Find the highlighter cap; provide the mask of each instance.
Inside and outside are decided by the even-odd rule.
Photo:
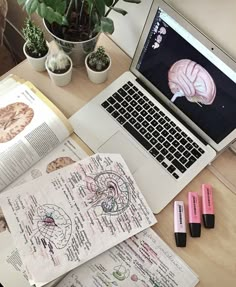
[[[201,235],[201,223],[189,223],[189,226],[191,237],[200,237]]]
[[[213,214],[204,214],[202,215],[203,219],[204,227],[207,228],[214,228],[215,224],[215,215]]]
[[[186,247],[186,242],[187,234],[185,233],[175,233],[175,239],[177,248],[178,247]]]

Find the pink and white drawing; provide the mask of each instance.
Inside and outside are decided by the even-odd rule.
[[[201,66],[197,63],[191,60],[187,59],[183,59],[174,63],[171,67],[168,72],[168,84],[171,91],[174,94],[171,100],[173,102],[179,97],[185,96],[188,101],[199,104],[210,105],[212,104],[215,98],[216,94],[216,88],[215,83],[208,71]]]

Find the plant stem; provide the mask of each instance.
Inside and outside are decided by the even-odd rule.
[[[86,1],[82,0],[82,2],[79,15],[79,20],[77,17],[76,20],[76,28],[77,26],[80,31],[81,22],[82,14],[83,14],[84,4],[84,2]]]

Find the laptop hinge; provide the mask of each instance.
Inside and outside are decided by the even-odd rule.
[[[158,97],[155,96],[154,92],[143,83],[140,79],[136,78],[136,81],[148,92],[162,105],[176,118],[193,134],[205,145],[207,145],[207,142],[198,134],[193,129],[193,128],[188,125],[179,115],[175,114],[174,113],[168,105]]]

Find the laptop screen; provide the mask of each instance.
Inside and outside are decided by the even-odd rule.
[[[236,95],[235,72],[227,66],[192,35],[180,25],[164,11],[159,8],[156,13],[139,58],[138,57],[136,68],[138,72],[154,86],[174,105],[185,115],[190,119],[208,136],[217,143],[219,143],[236,128]]]

